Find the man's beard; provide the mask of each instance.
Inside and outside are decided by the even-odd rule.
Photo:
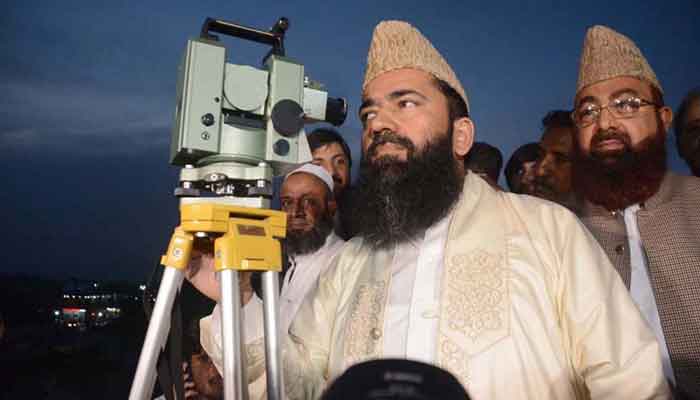
[[[320,249],[325,243],[326,239],[333,229],[333,219],[325,212],[321,217],[317,224],[307,231],[297,230],[289,230],[286,235],[287,249],[289,255],[301,255],[313,253]]]
[[[572,180],[573,186],[577,193],[589,201],[605,208],[610,211],[621,210],[631,205],[641,203],[645,201],[658,191],[666,171],[666,155],[665,136],[663,127],[660,122],[656,132],[652,137],[645,138],[633,149],[629,135],[611,130],[597,132],[591,140],[590,155],[583,155],[579,146],[575,146],[575,159],[572,169]],[[607,139],[616,139],[624,144],[623,149],[611,152],[604,152],[596,149],[596,145]]]
[[[432,142],[428,142],[422,152],[417,154],[415,147],[411,141],[393,132],[383,132],[376,135],[361,160],[359,180],[352,197],[353,220],[354,232],[364,237],[366,242],[377,248],[385,248],[411,239],[444,217],[459,198],[462,189],[464,178],[457,170],[457,163],[452,152],[452,129]],[[378,146],[387,143],[405,147],[407,160],[403,161],[393,156],[376,156]]]

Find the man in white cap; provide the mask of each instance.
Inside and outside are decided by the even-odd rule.
[[[329,382],[355,363],[376,358],[408,358],[438,365],[455,376],[473,399],[633,399],[668,398],[668,389],[661,370],[658,345],[607,258],[594,239],[567,209],[541,200],[502,192],[464,169],[464,159],[474,140],[474,124],[470,118],[466,93],[450,66],[424,36],[406,22],[386,21],[376,27],[369,52],[360,117],[363,123],[362,158],[355,215],[361,232],[344,247],[301,306],[292,325],[284,352],[285,386],[289,399],[317,399]]]
[[[333,192],[334,183],[330,174],[322,167],[311,164],[305,164],[291,172],[286,176],[280,190],[280,199],[281,209],[287,213],[287,250],[290,261],[290,265],[284,276],[280,297],[280,330],[286,333],[303,299],[313,286],[320,273],[324,271],[345,242],[333,233],[333,218],[336,208]],[[241,287],[243,302],[244,338],[249,347],[249,354],[263,356],[263,302],[254,292],[250,283],[246,281]],[[211,315],[205,318],[200,322],[202,345],[207,354],[219,371],[223,373],[223,363],[221,343],[220,306],[218,302]],[[189,278],[196,287],[214,300],[219,301],[219,286],[213,275],[213,259],[210,253],[202,256],[203,265],[198,273]],[[261,376],[256,384],[262,384],[265,379]]]
[[[679,176],[666,169],[666,136],[672,121],[672,110],[664,104],[662,88],[654,72],[638,48],[629,38],[603,26],[594,26],[587,31],[582,53],[573,116],[577,129],[573,175],[574,187],[585,200],[580,214],[583,221],[602,245],[659,341],[665,375],[676,389],[677,398],[700,398],[700,210],[700,178]]]

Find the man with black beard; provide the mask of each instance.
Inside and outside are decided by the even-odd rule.
[[[375,243],[379,247],[390,246],[401,242],[410,241],[415,233],[421,233],[435,222],[444,217],[461,194],[463,178],[455,167],[455,159],[452,155],[452,142],[453,134],[451,126],[435,140],[427,143],[422,151],[417,152],[415,144],[405,137],[390,130],[384,130],[374,136],[362,158],[360,168],[360,174],[353,203],[357,207],[352,213],[358,232],[369,241]],[[385,146],[403,147],[407,153],[405,161],[393,155],[378,156],[379,148]]]
[[[287,249],[290,257],[294,259],[315,253],[324,246],[333,248],[341,240],[333,234],[333,217],[337,209],[332,188],[335,183],[324,168],[313,164],[306,164],[286,176],[280,191],[280,202],[281,210],[287,212]]]
[[[664,105],[661,84],[640,51],[630,39],[606,27],[595,26],[587,33],[581,58],[579,77],[572,116],[577,128],[573,181],[575,189],[584,199],[581,217],[605,250],[659,341],[665,375],[676,391],[676,398],[700,398],[700,211],[700,180],[694,177],[681,177],[668,171],[666,165],[666,135],[672,120],[672,110]]]
[[[321,273],[325,271],[333,257],[339,252],[345,242],[333,232],[333,218],[337,208],[334,196],[334,180],[324,168],[313,164],[306,164],[287,174],[280,190],[280,200],[281,210],[287,212],[286,242],[290,265],[284,276],[280,297],[280,326],[283,333],[287,331],[304,298],[311,289]]]
[[[346,244],[300,307],[284,346],[284,383],[288,399],[317,399],[329,382],[355,363],[378,358],[412,359],[438,365],[454,375],[473,399],[618,399],[665,398],[668,389],[661,370],[658,345],[609,261],[594,239],[568,210],[549,202],[496,190],[481,178],[465,171],[464,160],[474,140],[474,124],[470,118],[466,92],[451,67],[422,34],[403,21],[385,21],[376,26],[369,52],[360,109],[363,152],[354,218],[361,223],[358,235]],[[256,371],[262,370],[262,361],[249,356],[248,366]]]

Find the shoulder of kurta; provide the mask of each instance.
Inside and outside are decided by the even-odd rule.
[[[361,265],[369,253],[368,246],[364,245],[364,241],[362,237],[355,237],[350,240],[343,243],[339,250],[333,255],[328,267],[319,277],[319,281],[333,281],[340,284],[348,279],[352,279],[351,275],[356,275],[359,271]]]
[[[506,206],[513,212],[513,216],[520,224],[515,224],[516,228],[523,228],[529,231],[536,229],[541,229],[550,235],[559,231],[565,231],[569,230],[573,227],[583,227],[578,218],[567,208],[553,202],[532,196],[503,192],[501,194]]]
[[[593,236],[584,225],[569,209],[552,202],[530,196],[505,193],[503,195],[506,212],[514,222],[510,232],[512,236],[525,236],[540,255],[543,260],[557,260],[550,265],[558,276],[562,268],[566,269],[571,268],[572,252],[577,252],[577,257],[582,260],[588,260],[596,264],[607,262],[607,257]]]

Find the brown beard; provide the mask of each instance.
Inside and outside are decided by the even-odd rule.
[[[599,205],[610,211],[621,210],[633,204],[643,203],[658,191],[666,171],[666,156],[665,133],[660,121],[656,134],[641,141],[637,146],[633,147],[627,134],[614,131],[598,131],[591,140],[591,152],[587,155],[583,154],[579,145],[574,148],[574,162],[572,166],[572,183],[577,194],[594,204]],[[596,150],[596,144],[611,138],[617,139],[624,144],[624,148],[618,151],[604,153]]]

